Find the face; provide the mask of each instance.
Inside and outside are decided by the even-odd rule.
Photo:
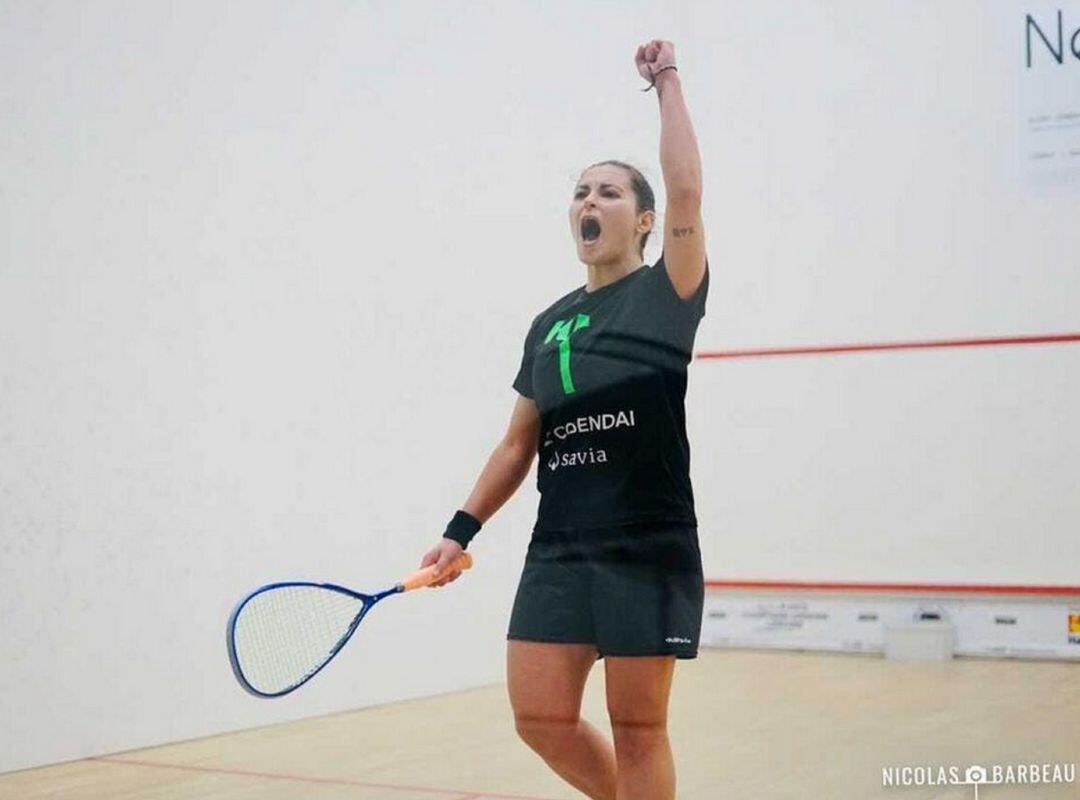
[[[637,198],[631,186],[630,176],[626,170],[614,165],[602,165],[589,168],[583,172],[574,191],[569,211],[570,226],[577,246],[579,259],[584,263],[596,264],[638,258],[638,241],[642,233],[651,228],[653,212],[637,213]]]

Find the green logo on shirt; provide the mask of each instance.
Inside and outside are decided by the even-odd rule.
[[[575,317],[565,320],[556,321],[544,340],[544,344],[548,344],[555,338],[559,343],[559,362],[563,388],[565,394],[570,394],[575,392],[570,369],[570,337],[572,333],[589,326],[590,318],[588,314],[578,313]]]

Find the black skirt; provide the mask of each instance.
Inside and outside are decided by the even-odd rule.
[[[517,591],[509,625],[507,639],[557,643],[595,644],[600,657],[666,655],[687,659],[697,656],[704,599],[704,579],[696,526],[679,523],[650,523],[576,531],[534,531]]]

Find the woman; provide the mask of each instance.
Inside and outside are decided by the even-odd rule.
[[[574,191],[569,217],[580,260],[587,266],[587,283],[562,297],[532,320],[514,387],[519,393],[507,432],[491,456],[463,508],[455,514],[441,541],[424,556],[420,566],[438,564],[441,575],[480,528],[514,493],[538,456],[539,510],[512,613],[508,635],[508,689],[519,735],[563,778],[591,798],[675,798],[674,764],[667,732],[667,705],[676,658],[695,658],[702,614],[703,582],[685,428],[686,369],[707,293],[708,273],[701,213],[701,165],[670,42],[655,40],[637,49],[636,69],[657,91],[661,118],[660,157],[667,197],[662,256],[652,268],[642,264],[644,247],[656,218],[652,189],[636,169],[614,160],[587,167]],[[597,658],[603,658],[614,746],[579,714],[586,677]],[[461,573],[450,568],[435,586],[455,581]]]

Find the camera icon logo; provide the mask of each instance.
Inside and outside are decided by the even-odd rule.
[[[964,783],[972,784],[987,783],[987,770],[983,767],[978,765],[974,765],[967,768],[965,775]]]

